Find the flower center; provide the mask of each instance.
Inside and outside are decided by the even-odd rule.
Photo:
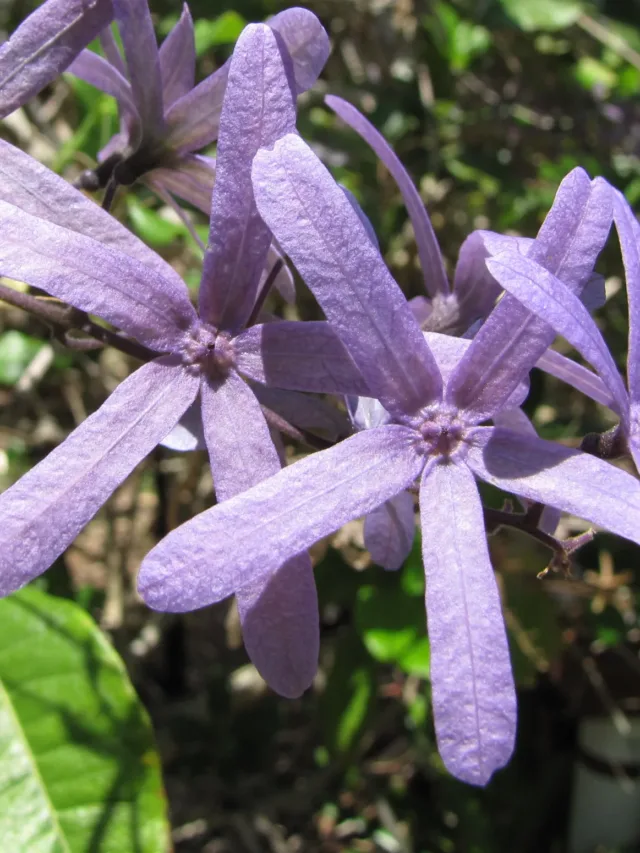
[[[184,344],[182,357],[184,364],[205,373],[211,378],[221,379],[227,376],[235,361],[232,339],[228,332],[219,332],[213,327],[207,324],[201,324],[192,331]]]
[[[460,450],[464,440],[466,425],[460,420],[457,411],[448,409],[440,405],[430,410],[428,409],[422,413],[422,419],[415,427],[421,452],[426,456],[435,456],[449,458]]]

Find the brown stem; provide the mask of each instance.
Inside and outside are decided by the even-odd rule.
[[[247,328],[255,323],[270,291],[275,281],[277,276],[284,265],[283,259],[279,258],[274,264],[268,275],[262,288],[256,299],[253,309],[246,324]]]

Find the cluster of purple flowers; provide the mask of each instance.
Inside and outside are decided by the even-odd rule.
[[[138,582],[141,596],[153,609],[182,613],[236,595],[247,651],[263,676],[281,695],[298,696],[310,685],[318,665],[318,604],[308,547],[354,518],[365,516],[365,542],[376,562],[391,570],[402,566],[415,536],[415,493],[419,498],[434,716],[440,754],[451,773],[468,782],[483,785],[512,755],[516,725],[516,698],[498,589],[487,547],[484,512],[476,482],[481,479],[517,496],[525,509],[540,507],[539,524],[551,535],[562,510],[640,544],[640,483],[604,457],[540,439],[521,409],[533,366],[544,368],[610,408],[620,417],[613,445],[640,465],[640,226],[620,192],[577,168],[567,175],[535,240],[476,231],[462,245],[451,287],[427,212],[403,167],[384,139],[352,105],[332,96],[326,103],[368,142],[396,179],[413,223],[427,294],[408,302],[384,265],[373,230],[354,198],[339,186],[296,130],[296,96],[314,83],[328,56],[328,37],[314,14],[298,7],[244,30],[228,63],[196,86],[193,28],[188,9],[158,50],[146,0],[47,0],[0,49],[0,117],[8,114],[66,69],[117,98],[122,128],[101,154],[97,169],[82,178],[83,189],[105,189],[106,208],[117,187],[141,180],[179,210],[176,196],[211,214],[197,311],[178,273],[94,202],[18,149],[0,141],[0,274],[26,283],[114,326],[121,340],[136,340],[147,360],[49,456],[0,496],[0,594],[7,595],[45,571],[138,463],[159,443],[186,450],[204,443],[209,454],[218,504],[165,536],[143,560]],[[590,313],[603,299],[603,285],[593,270],[614,223],[622,249],[630,310],[628,381],[625,385]],[[264,315],[264,301],[274,283],[293,299],[292,281],[281,255],[288,256],[324,311],[326,322],[289,322]],[[287,466],[277,428],[285,423],[295,428],[325,427],[333,444]],[[549,348],[561,334],[593,368],[593,372]],[[341,414],[313,393],[337,395],[351,419],[346,439]],[[83,48],[99,34],[104,57]],[[217,140],[216,160],[195,153]],[[109,26],[116,20],[123,53]]]

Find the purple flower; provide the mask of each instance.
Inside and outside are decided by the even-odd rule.
[[[2,273],[36,286],[81,310],[100,316],[161,355],[143,366],[122,383],[99,410],[79,426],[67,440],[0,497],[0,594],[7,595],[44,571],[66,547],[125,477],[169,432],[199,395],[204,435],[210,455],[218,501],[226,499],[280,470],[280,460],[258,401],[243,377],[295,390],[363,393],[367,388],[353,362],[326,323],[277,322],[242,330],[253,314],[272,234],[257,213],[251,183],[251,164],[257,150],[296,128],[294,97],[275,33],[263,24],[245,28],[232,56],[220,125],[218,168],[212,201],[210,242],[205,255],[198,314],[191,305],[185,284],[167,264],[83,196],[37,164],[28,180],[20,173],[12,179],[20,207],[0,201],[0,267]],[[264,575],[236,586],[246,646],[264,677],[283,695],[298,695],[308,686],[317,666],[318,634],[317,601],[310,560],[301,548]],[[18,153],[0,168],[18,167],[30,158]],[[47,207],[47,203],[68,202],[63,210]],[[96,241],[104,234],[111,246]],[[119,239],[121,251],[111,248]]]
[[[623,255],[629,305],[629,340],[627,360],[627,390],[599,329],[582,302],[554,275],[534,261],[511,252],[502,252],[486,262],[492,273],[504,288],[570,343],[596,371],[597,378],[584,369],[566,377],[575,387],[593,395],[594,379],[599,378],[597,399],[614,410],[619,416],[622,436],[638,470],[640,470],[640,305],[640,225],[622,194],[609,187],[613,206],[613,215]]]
[[[216,160],[193,153],[217,140],[230,66],[229,62],[195,86],[196,60],[193,23],[186,4],[178,22],[158,49],[147,0],[112,0],[124,50],[124,59],[109,28],[100,33],[105,58],[89,50],[83,51],[67,70],[116,98],[120,108],[121,130],[100,153],[101,164],[95,172],[86,174],[83,179],[87,188],[132,184],[140,178],[173,207],[172,194],[176,194],[206,213],[210,211]],[[328,37],[315,15],[301,8],[292,8],[279,13],[268,23],[284,41],[291,60],[296,94],[312,86],[326,61],[329,51]]]
[[[318,299],[328,319],[352,355],[371,391],[389,413],[389,423],[367,429],[330,449],[310,456],[176,529],[150,552],[141,568],[138,587],[147,604],[160,610],[185,611],[216,601],[275,567],[353,518],[371,512],[419,480],[423,552],[427,584],[426,606],[432,656],[431,676],[435,724],[441,756],[454,776],[481,785],[511,756],[515,734],[516,702],[500,600],[488,553],[476,476],[527,500],[543,502],[578,515],[634,541],[640,541],[640,485],[628,474],[599,459],[540,439],[483,423],[513,405],[521,383],[555,334],[507,294],[458,358],[430,349],[402,295],[345,196],[309,148],[292,134],[257,155],[253,166],[254,188],[259,211]],[[566,178],[529,254],[576,292],[583,287],[609,231],[610,196],[605,185],[577,169]]]
[[[113,18],[112,0],[48,0],[32,13],[0,48],[0,118],[4,117],[22,105],[64,71],[78,54]]]

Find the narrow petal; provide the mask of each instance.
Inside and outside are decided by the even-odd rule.
[[[162,82],[163,103],[165,111],[177,100],[188,93],[194,87],[196,56],[193,23],[189,9],[185,2],[180,19],[170,32],[162,44],[159,51],[159,59]]]
[[[287,696],[298,696],[308,687],[317,669],[319,641],[319,622],[317,598],[311,563],[307,553],[292,558],[273,571],[264,571],[248,585],[236,590],[244,638],[248,653],[264,679],[278,692]],[[202,416],[218,501],[225,501],[280,470],[280,461],[259,405],[251,390],[236,373],[232,373],[218,387],[202,386]]]
[[[168,358],[162,358],[141,367],[120,385],[99,410],[82,423],[65,441],[0,497],[0,595],[8,595],[40,574],[68,547],[87,522],[140,461],[158,444],[193,401],[198,391],[199,381]]]
[[[328,35],[316,15],[306,9],[299,7],[293,7],[276,14],[266,23],[282,37],[293,64],[293,71],[296,87],[296,94],[300,94],[313,86],[324,66],[330,53],[330,47]]]
[[[477,334],[447,388],[447,397],[452,403],[475,412],[478,420],[488,418],[501,408],[517,382],[524,378],[555,338],[552,328],[527,311],[514,297],[507,295],[498,304]],[[556,195],[555,202],[526,256],[557,276],[572,291],[579,294],[590,277],[597,258],[607,239],[611,223],[611,192],[607,183],[598,178],[591,184],[582,169],[574,169],[563,181]]]
[[[223,102],[228,78],[230,64],[229,61],[219,69],[207,77],[169,107],[166,114],[167,136],[167,146],[181,154],[199,150],[217,139]]]
[[[464,466],[438,464],[424,471],[420,493],[423,557],[426,576],[427,623],[431,653],[430,675],[435,726],[439,752],[448,770],[459,779],[475,785],[486,785],[493,772],[509,762],[515,742],[517,706],[508,646],[499,594],[487,547],[481,501],[471,472]]]
[[[356,197],[348,188],[341,184],[339,186],[355,212],[364,228],[373,246],[379,251],[380,249],[380,244],[374,229],[369,219],[360,205]]]
[[[538,264],[519,255],[502,253],[487,261],[488,268],[505,290],[517,299],[527,309],[550,325],[554,332],[564,337],[597,371],[611,393],[614,402],[613,407],[621,417],[624,427],[628,429],[629,408],[628,395],[616,365],[600,332],[588,311],[579,299],[558,279]]]
[[[308,322],[280,321],[253,326],[238,335],[234,340],[237,369],[249,378],[267,385],[289,390],[325,393],[337,393],[363,395],[368,393],[367,387],[351,356],[327,322]]]
[[[112,0],[114,11],[122,41],[126,63],[134,101],[141,119],[144,138],[161,138],[164,130],[162,83],[156,37],[147,0]]]
[[[125,114],[134,122],[139,123],[140,117],[133,99],[133,94],[130,83],[119,71],[104,58],[91,50],[86,49],[81,52],[67,68],[67,72],[75,76],[116,99],[121,110]]]
[[[166,278],[175,277],[175,273],[170,265],[113,217],[63,179],[23,151],[0,139],[0,200],[15,206],[31,215],[92,238],[139,261],[152,269],[157,274]]]
[[[113,18],[112,0],[48,0],[32,13],[0,48],[0,118],[4,117],[26,102],[64,71],[81,50],[86,47]]]
[[[205,256],[199,300],[201,317],[219,327],[234,331],[242,327],[251,313],[272,238],[271,233],[259,214],[254,200],[251,182],[251,164],[258,150],[264,146],[271,146],[280,136],[295,130],[295,104],[277,38],[267,25],[250,25],[243,31],[234,49],[222,114],[217,154],[216,177],[212,199],[209,242]]]
[[[364,526],[364,543],[374,562],[388,570],[399,570],[411,551],[415,533],[415,512],[413,495],[403,491],[366,515]]]
[[[414,231],[427,292],[432,297],[437,293],[449,293],[450,289],[437,239],[427,212],[419,193],[401,162],[387,141],[379,132],[353,105],[341,98],[329,94],[325,99],[325,103],[367,142],[391,173],[399,188],[408,211]]]
[[[614,198],[614,220],[621,248],[625,270],[627,295],[629,307],[629,337],[627,367],[629,390],[632,400],[636,403],[640,401],[640,225],[635,215],[622,195],[616,192]]]
[[[260,212],[318,300],[326,316],[352,355],[371,391],[390,411],[412,413],[441,393],[441,379],[434,360],[406,301],[344,194],[312,151],[298,136],[289,135],[277,142],[273,149],[259,151],[253,166],[254,190]]]
[[[127,74],[126,68],[126,64],[120,50],[113,33],[112,27],[108,26],[103,29],[99,35],[100,44],[106,58],[112,66],[118,70],[122,76],[126,78]]]
[[[276,241],[273,241],[268,252],[266,264],[260,281],[259,294],[261,289],[275,264],[281,262],[282,266],[275,279],[273,286],[288,304],[294,304],[296,299],[296,293],[294,277],[288,264],[284,258],[277,245]]]
[[[581,365],[553,350],[548,349],[538,360],[535,366],[571,385],[597,402],[610,408],[613,406],[613,398],[611,393],[600,377]]]
[[[148,173],[154,183],[160,183],[165,190],[188,202],[209,216],[211,208],[211,200],[215,176],[216,161],[212,158],[199,155],[188,154],[180,158],[175,167],[155,169]]]
[[[512,493],[574,514],[636,543],[640,543],[640,483],[629,474],[609,463],[588,454],[547,441],[498,428],[478,428],[470,444],[466,462],[478,477]]]
[[[186,331],[197,322],[197,316],[188,298],[186,286],[173,270],[170,277],[158,275],[155,271],[126,255],[101,245],[98,241],[28,214],[11,205],[0,201],[0,269],[3,275],[39,288],[81,310],[100,316],[153,349],[160,351],[173,351]]]
[[[314,454],[288,467],[249,490],[201,514],[174,531],[153,549],[142,564],[138,585],[142,597],[154,609],[179,612],[206,606],[250,584],[266,572],[271,572],[318,540],[338,529],[349,520],[367,513],[411,484],[422,469],[423,460],[414,449],[415,431],[399,426],[388,426],[358,434],[325,451]]]
[[[457,295],[462,325],[471,326],[477,319],[484,319],[490,313],[502,291],[499,285],[486,267],[485,260],[491,253],[484,238],[484,232],[474,231],[465,239],[460,248],[454,276],[453,291]]]
[[[308,554],[304,553],[290,559],[270,575],[237,592],[236,596],[246,650],[260,674],[273,690],[288,698],[297,698],[310,686],[317,671],[320,633],[318,600],[312,565]]]
[[[328,440],[335,441],[346,436],[351,432],[349,422],[345,414],[324,400],[312,395],[293,391],[285,391],[253,383],[252,387],[260,403],[278,414],[291,424],[299,428],[324,435]]]

